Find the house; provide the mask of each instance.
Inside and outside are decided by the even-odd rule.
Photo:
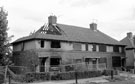
[[[121,68],[119,67],[125,66],[125,56],[124,49],[125,45],[122,44],[118,41],[103,33],[97,29],[97,25],[96,23],[92,23],[90,24],[90,28],[85,28],[76,26],[61,24],[57,23],[57,17],[55,16],[49,16],[48,19],[48,23],[47,25],[43,25],[41,28],[32,34],[28,36],[20,38],[13,42],[13,55],[15,65],[20,66],[24,66],[26,61],[29,59],[24,59],[24,58],[26,55],[21,56],[18,54],[28,50],[33,50],[36,52],[40,63],[36,66],[36,71],[39,72],[46,72],[50,71],[50,67],[52,68],[57,66],[70,64],[81,63],[85,63],[91,65],[91,66],[96,65],[95,67],[99,69],[102,65],[108,69],[117,68]]]
[[[127,67],[132,68],[135,66],[135,60],[134,62],[135,58],[135,38],[132,33],[133,32],[128,32],[126,37],[121,40],[120,42],[128,46],[125,47],[126,59],[126,65]]]

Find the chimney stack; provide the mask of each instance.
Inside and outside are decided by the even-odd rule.
[[[98,30],[97,29],[97,24],[95,23],[91,23],[90,25],[90,29],[94,31]]]
[[[132,32],[128,32],[127,35],[128,38],[132,38],[133,37]]]
[[[53,25],[57,23],[57,17],[56,16],[52,16],[52,15],[48,17],[48,23],[52,25]]]

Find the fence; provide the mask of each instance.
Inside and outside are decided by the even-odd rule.
[[[5,66],[0,66],[0,73],[2,73],[2,76],[0,76],[4,79],[1,80],[3,83],[5,79],[3,78],[7,78],[6,79],[9,77],[13,79],[11,80],[18,81],[28,81],[32,79],[32,80],[39,79],[40,79],[40,78],[44,80],[57,79],[57,78],[65,80],[66,79],[72,79],[74,78],[74,74],[76,71],[81,74],[83,74],[79,76],[81,78],[82,77],[86,78],[84,77],[89,77],[94,76],[101,75],[100,72],[97,71],[101,70],[105,70],[106,68],[106,64],[97,64],[99,65],[94,64],[78,63],[76,64],[70,64],[55,66],[50,66],[52,67],[46,66],[47,67],[41,66],[41,67],[45,69],[41,71],[43,72],[38,71],[40,72],[33,71],[35,70],[30,68],[31,67],[17,66],[8,66],[7,71]],[[55,74],[56,72],[58,76],[59,74],[59,77],[54,76]],[[47,70],[46,67],[47,69],[48,67],[48,71],[44,71]],[[34,78],[34,77],[38,77],[39,78]],[[86,75],[83,75],[84,73]],[[28,80],[26,79],[27,77],[28,79]],[[97,73],[99,74],[96,74]],[[7,77],[4,77],[5,76]]]

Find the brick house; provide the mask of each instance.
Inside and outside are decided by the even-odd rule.
[[[126,66],[132,68],[135,66],[135,38],[132,33],[133,32],[128,32],[126,37],[121,40],[120,42],[128,46],[125,47],[126,61]]]
[[[118,68],[116,67],[120,68],[121,66],[125,66],[125,56],[124,49],[125,45],[122,44],[118,41],[103,33],[97,29],[97,25],[96,23],[92,23],[90,24],[90,28],[86,28],[68,25],[62,24],[57,23],[57,17],[55,16],[49,16],[48,19],[48,24],[46,25],[44,25],[38,30],[32,34],[28,36],[20,38],[13,42],[13,51],[14,57],[13,55],[15,65],[22,66],[25,64],[24,61],[23,57],[19,58],[19,54],[14,54],[17,52],[21,53],[28,50],[33,50],[37,53],[38,57],[40,63],[35,67],[37,68],[36,71],[39,72],[48,72],[50,67],[58,66],[63,64],[76,63],[83,63],[96,65],[96,67],[102,63],[104,63],[107,69],[111,69],[115,67]],[[26,58],[25,62],[27,60]]]

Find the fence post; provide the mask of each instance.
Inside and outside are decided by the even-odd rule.
[[[76,69],[75,71],[75,76],[76,84],[78,84],[78,80],[77,76],[78,76]]]
[[[6,64],[5,70],[4,79],[4,83],[6,84],[6,79],[8,67]]]
[[[11,84],[11,77],[9,73],[9,84]]]
[[[113,79],[113,74],[114,76],[113,70],[111,70],[111,79]]]

